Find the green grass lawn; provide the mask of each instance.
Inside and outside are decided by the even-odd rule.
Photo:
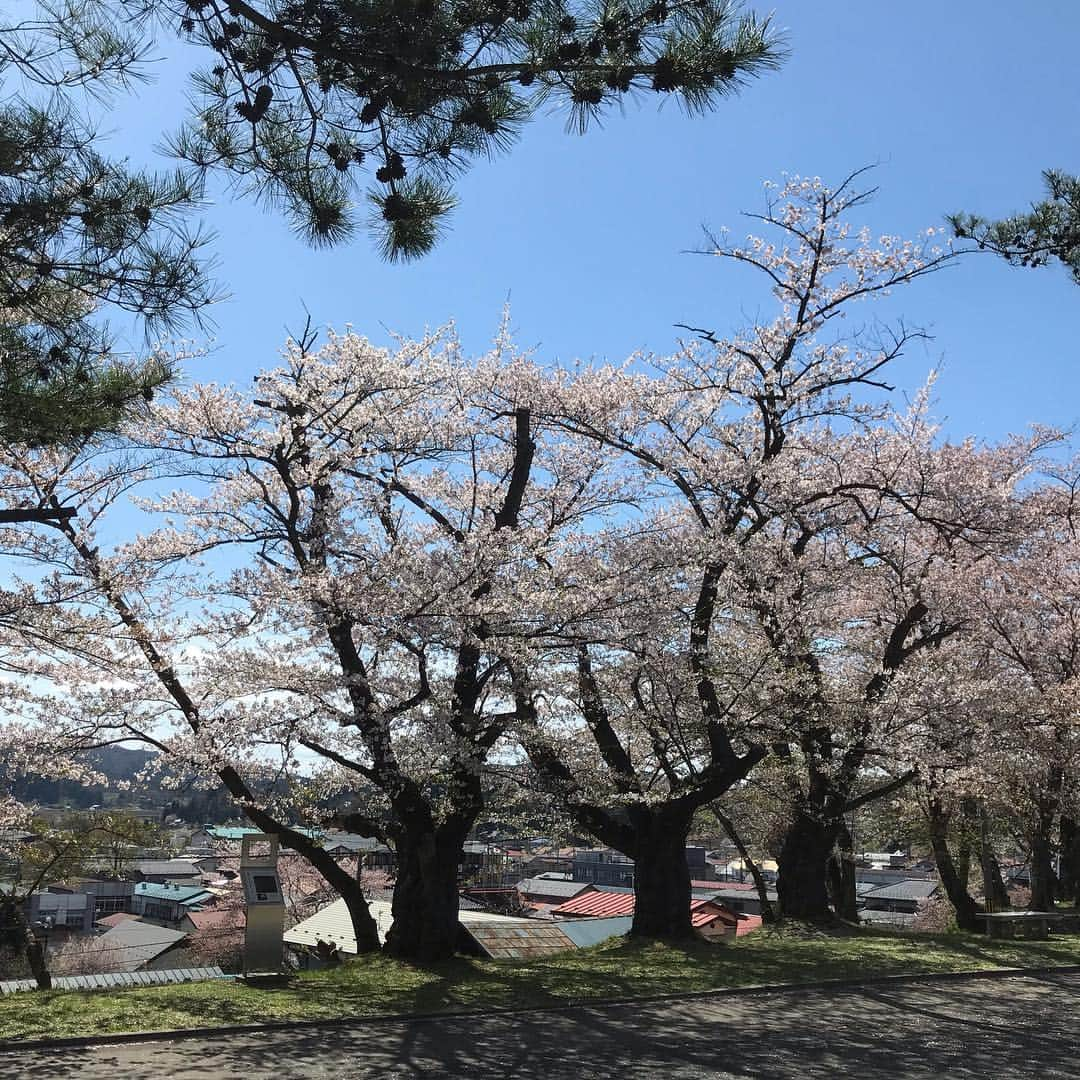
[[[1002,942],[969,935],[914,935],[867,930],[829,933],[799,928],[764,929],[730,944],[695,943],[684,946],[620,941],[554,957],[525,961],[497,961],[461,958],[440,965],[412,966],[383,957],[359,958],[333,969],[298,975],[284,985],[258,988],[227,981],[117,991],[24,993],[0,1000],[0,1040],[302,1019],[328,1018],[459,1009],[552,1005],[593,998],[645,996],[761,984],[796,983],[823,979],[990,969],[1000,967],[1080,965],[1080,935],[1061,936],[1046,942]]]

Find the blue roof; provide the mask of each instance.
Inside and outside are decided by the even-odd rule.
[[[632,915],[610,917],[589,918],[578,920],[559,920],[556,924],[580,949],[598,944],[611,938],[628,934],[633,921]]]
[[[211,837],[222,840],[237,841],[242,839],[245,835],[262,833],[262,830],[253,827],[243,826],[225,826],[203,825],[204,829]],[[295,831],[314,839],[321,835],[319,831],[311,828],[291,827]]]
[[[186,905],[196,904],[211,898],[213,894],[202,886],[162,884],[146,882],[139,882],[134,889],[134,895],[156,899],[171,900]]]

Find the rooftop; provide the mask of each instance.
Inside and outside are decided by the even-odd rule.
[[[186,932],[159,926],[135,919],[121,922],[96,939],[101,946],[110,966],[118,971],[135,971],[176,945],[187,937]]]
[[[213,899],[213,893],[200,885],[181,885],[169,883],[161,883],[141,882],[135,885],[134,896],[156,899],[169,900],[185,905],[202,903]]]

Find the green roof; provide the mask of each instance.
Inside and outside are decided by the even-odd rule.
[[[245,835],[254,834],[259,834],[263,831],[254,827],[240,826],[223,826],[205,825],[204,829],[212,837],[219,840],[240,841]],[[318,830],[309,828],[290,826],[293,830],[316,840],[321,834]]]

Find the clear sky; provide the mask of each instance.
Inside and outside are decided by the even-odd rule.
[[[701,224],[743,231],[738,214],[762,207],[761,181],[790,171],[837,182],[856,167],[879,164],[872,180],[881,192],[863,218],[876,232],[913,233],[959,208],[1001,215],[1022,208],[1041,191],[1040,170],[1050,166],[1080,172],[1080,81],[1075,68],[1080,6],[1075,0],[911,0],[903,5],[867,0],[778,0],[774,19],[786,32],[792,56],[779,73],[765,75],[706,117],[686,117],[676,103],[648,94],[583,137],[565,133],[563,115],[542,116],[526,127],[517,148],[491,164],[480,160],[462,182],[450,233],[433,255],[411,266],[383,264],[363,232],[349,245],[328,251],[307,249],[281,218],[232,198],[221,184],[213,184],[205,223],[218,233],[219,274],[232,296],[215,310],[215,351],[187,366],[190,378],[244,381],[261,367],[272,366],[287,329],[303,325],[305,305],[318,325],[353,328],[380,342],[390,330],[411,336],[454,317],[468,348],[484,349],[509,298],[518,341],[547,359],[622,358],[639,349],[663,352],[677,339],[676,322],[729,331],[769,307],[770,298],[745,268],[684,253],[702,243]],[[944,363],[937,404],[950,434],[996,438],[1036,421],[1071,426],[1080,416],[1080,290],[1059,267],[1023,272],[989,256],[976,256],[903,292],[892,307],[934,335],[928,346],[915,348],[896,376],[905,388],[916,387],[932,366]],[[104,126],[112,131],[111,152],[149,163],[161,132],[175,126],[184,95],[178,45],[165,41],[157,82],[122,103]]]

